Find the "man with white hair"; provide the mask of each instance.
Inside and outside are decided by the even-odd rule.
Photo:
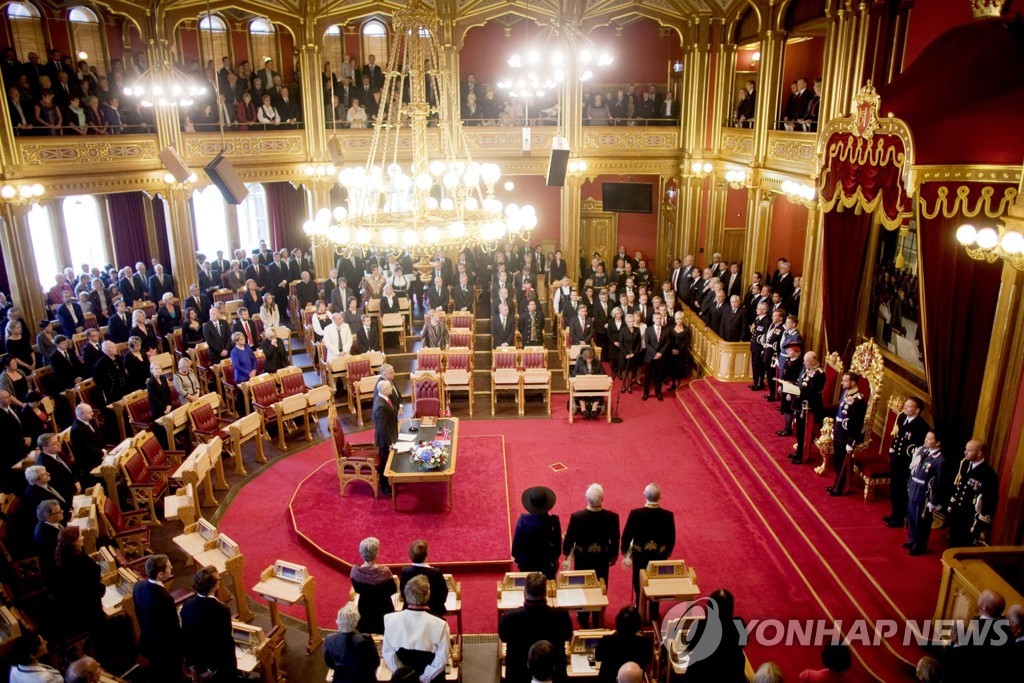
[[[621,666],[617,674],[616,683],[643,683],[643,671],[636,662],[627,662]]]
[[[149,279],[149,284],[150,296],[152,301],[160,301],[165,293],[173,293],[175,288],[172,276],[164,273],[163,265],[157,264],[154,267],[154,273]]]
[[[71,501],[66,499],[50,485],[51,478],[45,467],[34,465],[25,469],[25,478],[28,484],[22,496],[22,503],[25,510],[37,510],[43,501],[51,500],[56,501],[63,511],[70,510]]]
[[[594,570],[598,578],[603,579],[607,587],[609,576],[609,567],[616,562],[620,539],[618,514],[603,508],[604,491],[600,484],[593,483],[586,490],[587,507],[571,515],[563,542],[563,553],[566,558],[565,564],[567,568],[571,560],[576,570]],[[578,612],[578,619],[582,628],[589,628],[591,612]],[[593,628],[600,628],[602,618],[600,612],[593,612]]]
[[[372,415],[375,431],[375,443],[379,450],[379,456],[378,473],[380,490],[387,496],[391,495],[391,488],[384,475],[392,445],[398,441],[398,418],[396,409],[391,399],[391,395],[395,390],[393,384],[387,380],[380,380],[376,386],[377,395],[373,402]]]
[[[83,482],[90,482],[94,479],[90,473],[94,468],[99,466],[106,454],[104,446],[105,442],[93,425],[94,411],[91,405],[87,403],[80,403],[75,408],[75,419],[70,429],[70,437],[71,447],[75,455],[78,479]]]
[[[639,570],[647,568],[649,562],[668,559],[671,555],[676,541],[674,514],[660,506],[661,488],[655,483],[651,483],[644,489],[645,505],[630,511],[621,536],[621,550],[626,557],[624,561],[632,566],[633,588],[633,605],[639,608]],[[651,602],[651,618],[656,619],[658,615],[658,602]]]
[[[337,357],[346,355],[350,353],[353,341],[351,329],[349,325],[344,322],[343,314],[339,312],[332,313],[332,323],[326,326],[323,330],[323,342],[327,350],[327,360],[330,361]]]
[[[325,663],[334,673],[334,680],[340,683],[374,680],[380,659],[372,638],[356,631],[360,617],[357,602],[350,602],[338,611],[336,621],[338,632],[329,636],[324,640],[323,649]]]
[[[450,630],[446,621],[429,613],[428,604],[430,591],[428,579],[423,575],[412,578],[407,584],[403,593],[407,609],[385,615],[382,654],[387,667],[393,671],[402,666],[409,666],[417,671],[421,683],[444,679],[450,644]]]

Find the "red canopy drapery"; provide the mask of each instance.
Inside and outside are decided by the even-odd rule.
[[[898,134],[877,134],[867,137],[848,131],[836,131],[830,135],[825,144],[819,187],[822,207],[825,212],[837,211],[852,208],[858,211],[876,215],[885,226],[891,229],[899,227],[902,215],[910,209],[910,201],[903,183],[903,177],[907,162],[906,144]]]

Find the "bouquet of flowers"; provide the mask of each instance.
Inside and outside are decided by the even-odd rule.
[[[423,469],[437,469],[443,466],[447,461],[448,455],[443,445],[438,441],[421,441],[414,446],[410,455],[410,462],[416,465]]]

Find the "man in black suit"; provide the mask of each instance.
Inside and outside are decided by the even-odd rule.
[[[183,604],[181,611],[181,629],[186,667],[199,679],[211,683],[225,683],[237,680],[238,674],[232,630],[231,610],[216,598],[216,588],[220,579],[217,569],[211,565],[198,570],[193,579],[192,588],[197,595]]]
[[[504,346],[514,347],[514,337],[515,329],[513,320],[509,313],[509,308],[507,303],[501,303],[497,314],[492,319],[491,324],[492,350]]]
[[[4,491],[12,493],[20,490],[22,480],[10,467],[24,458],[31,444],[31,438],[26,435],[20,418],[11,403],[13,397],[5,390],[0,389],[0,484]]]
[[[209,319],[210,302],[206,295],[202,293],[200,285],[194,284],[190,286],[189,296],[185,301],[185,306],[186,316],[189,309],[194,309],[200,322],[205,324]]]
[[[252,279],[257,284],[257,289],[261,292],[265,291],[270,282],[268,268],[263,263],[261,254],[253,254],[252,259],[252,263],[246,268],[245,273],[246,280]]]
[[[58,535],[63,528],[64,513],[57,501],[52,499],[48,499],[40,502],[32,512],[37,520],[32,534],[33,550],[39,560],[40,566],[44,579],[49,583],[53,578],[55,571],[55,558]]]
[[[646,569],[649,562],[669,559],[673,551],[676,540],[674,514],[660,506],[661,490],[657,484],[651,483],[644,489],[645,505],[629,512],[621,537],[621,552],[628,556],[632,571],[634,606],[639,607],[639,573],[641,569]],[[657,602],[651,602],[652,618],[657,618]]]
[[[106,453],[104,440],[102,436],[93,425],[94,412],[93,407],[86,403],[79,403],[75,409],[75,419],[70,429],[70,441],[72,451],[75,457],[78,481],[92,482],[94,478],[90,473],[92,469],[100,465]]]
[[[211,262],[206,261],[198,273],[198,284],[201,294],[208,297],[212,297],[213,293],[221,287],[221,279],[220,272],[215,271]]]
[[[434,280],[433,284],[429,289],[427,295],[428,307],[432,310],[441,309],[447,312],[450,301],[449,289],[446,285],[442,276],[437,276]]]
[[[124,303],[130,309],[135,301],[144,298],[144,294],[137,286],[137,282],[134,277],[130,268],[126,267],[120,272],[120,277],[117,283],[118,289],[123,298]]]
[[[165,293],[169,292],[174,293],[175,289],[172,276],[164,273],[164,269],[162,265],[156,264],[154,268],[154,273],[149,279],[149,287],[150,297],[152,301],[159,302]]]
[[[527,666],[529,649],[538,641],[548,641],[555,652],[564,652],[566,643],[572,639],[573,629],[569,613],[564,609],[549,606],[546,601],[546,577],[540,572],[531,572],[526,578],[524,589],[524,606],[507,612],[500,619],[498,629],[499,640],[506,644],[506,669],[505,682],[510,683],[529,683],[532,679]],[[554,681],[565,681],[564,666]]]
[[[920,414],[923,406],[922,400],[912,395],[904,403],[903,411],[897,418],[895,428],[896,434],[889,450],[889,463],[891,476],[890,495],[892,512],[883,519],[887,526],[894,528],[903,528],[906,517],[908,502],[907,486],[911,460],[914,452],[923,444],[926,435],[932,428]]]
[[[727,297],[738,296],[742,296],[743,292],[742,287],[742,275],[740,271],[739,264],[734,262],[728,265],[728,272],[724,273],[720,278],[726,293]]]
[[[496,314],[502,305],[507,306],[511,315],[515,315],[515,302],[509,295],[509,291],[503,287],[501,288],[494,288],[494,296],[491,301],[491,311],[492,315]]]
[[[13,85],[8,88],[8,107],[11,119],[12,126],[17,134],[21,135],[28,134],[33,124],[33,118],[31,113],[32,105],[26,100],[22,99],[20,90]]]
[[[663,401],[661,390],[670,342],[670,336],[667,329],[662,326],[662,317],[660,313],[653,313],[653,323],[647,327],[644,334],[646,347],[645,356],[645,361],[647,368],[642,399],[646,401],[649,396],[652,383],[657,400]]]
[[[361,74],[365,78],[369,78],[370,85],[373,90],[378,90],[384,87],[384,75],[380,66],[375,63],[375,55],[369,54],[367,63],[362,68]]]
[[[45,467],[34,465],[25,469],[24,477],[28,484],[21,497],[24,511],[36,511],[40,503],[47,500],[53,500],[58,503],[65,515],[71,511],[71,498],[66,498],[51,485],[51,476]]]
[[[594,325],[593,320],[587,316],[588,311],[586,305],[579,304],[576,311],[576,315],[569,322],[570,341],[573,346],[580,344],[590,344],[594,337]]]
[[[71,468],[60,456],[60,442],[58,436],[52,433],[45,433],[38,436],[37,443],[39,451],[35,461],[36,465],[45,467],[50,476],[50,486],[55,490],[66,500],[71,501],[76,494],[81,493],[82,487]]]
[[[466,311],[473,312],[475,307],[475,292],[474,287],[470,283],[468,274],[462,273],[459,277],[459,282],[452,290],[451,295],[453,306],[453,311]]]
[[[57,349],[50,359],[50,363],[59,386],[64,390],[73,388],[78,380],[88,378],[91,374],[79,358],[70,348],[71,344],[69,339],[63,335],[58,335],[55,339]]]
[[[221,319],[221,310],[216,307],[211,307],[209,311],[210,320],[203,325],[203,336],[209,348],[211,363],[217,363],[228,357],[232,344],[230,338],[230,333],[227,323]]]
[[[370,351],[381,351],[378,328],[370,315],[365,313],[361,315],[361,325],[355,329],[354,343],[358,353],[364,353]]]
[[[567,270],[567,265],[562,256],[562,252],[560,250],[555,252],[554,256],[549,265],[549,269],[550,283],[560,282],[566,276]]]
[[[700,316],[707,328],[719,335],[721,327],[721,322],[727,307],[726,299],[724,291],[719,284],[708,291],[714,294],[714,298],[709,300],[706,304],[702,304]]]
[[[102,343],[101,347],[103,354],[96,363],[93,374],[93,378],[101,392],[103,405],[108,406],[121,399],[130,391],[129,379],[122,359],[117,355],[117,345],[108,340]]]
[[[364,262],[362,256],[358,250],[354,250],[346,257],[340,257],[336,263],[336,269],[339,276],[345,278],[346,282],[358,285],[361,281],[364,275]]]
[[[145,560],[145,573],[147,578],[136,583],[133,589],[133,601],[140,629],[138,650],[143,659],[144,668],[150,680],[156,683],[178,683],[182,677],[182,633],[176,608],[172,597],[164,585],[173,575],[171,562],[165,554],[154,554]]]
[[[443,618],[446,612],[445,604],[449,591],[446,581],[441,570],[427,565],[428,547],[427,540],[416,540],[409,547],[409,557],[413,564],[400,570],[400,592],[404,594],[406,583],[416,576],[422,575],[426,577],[430,588],[428,604],[428,609],[431,614]]]
[[[794,279],[791,273],[791,265],[785,257],[778,260],[778,268],[773,275],[769,283],[772,291],[780,293],[782,297],[783,305],[790,299],[794,289]]]
[[[604,580],[606,587],[609,579],[609,569],[616,561],[620,539],[619,514],[603,508],[604,490],[599,484],[592,484],[586,491],[587,508],[572,513],[563,542],[563,554],[567,557],[573,556],[574,570],[594,570],[598,578]],[[578,619],[582,628],[590,628],[589,612],[579,612]],[[594,612],[593,628],[601,628],[601,612]]]
[[[85,322],[84,315],[81,307],[74,299],[72,293],[68,291],[63,291],[63,302],[56,312],[58,320],[61,326],[61,330],[64,335],[71,338],[75,333],[83,331]]]
[[[282,260],[280,253],[274,253],[272,262],[268,265],[268,287],[267,292],[273,294],[275,303],[283,310],[287,305],[289,288],[289,276],[290,272],[288,264]]]
[[[372,414],[374,426],[375,443],[379,451],[379,458],[378,471],[380,490],[387,496],[391,496],[391,487],[384,474],[388,461],[391,447],[398,441],[398,416],[390,397],[395,390],[393,384],[387,380],[382,380],[377,383],[376,388],[377,395],[373,403]]]
[[[601,288],[598,294],[598,298],[593,307],[594,338],[598,345],[602,351],[602,358],[607,359],[609,350],[609,342],[607,328],[608,324],[611,319],[611,312],[614,307],[613,303],[609,301],[607,289]]]
[[[989,531],[998,506],[999,490],[998,474],[985,458],[985,445],[979,440],[969,440],[966,445],[963,458],[959,465],[949,499],[948,517],[950,529],[949,542],[950,547],[971,547],[984,538],[989,541]]]
[[[216,252],[217,258],[212,260],[211,264],[212,270],[217,275],[218,281],[220,274],[228,272],[230,269],[230,261],[224,258],[224,253],[221,249]]]
[[[100,336],[99,331],[94,328],[90,328],[87,332],[87,342],[82,348],[81,352],[82,360],[86,374],[85,377],[94,377],[95,369],[97,363],[103,356]]]
[[[730,342],[737,342],[742,341],[745,329],[745,325],[746,315],[740,303],[740,298],[737,294],[730,297],[730,305],[724,309],[718,331],[719,336],[725,341]]]
[[[231,333],[240,332],[246,337],[246,343],[254,349],[259,346],[260,339],[255,321],[250,318],[248,310],[244,307],[238,308],[238,317],[232,326]]]
[[[132,334],[128,331],[131,329],[131,314],[124,299],[123,299],[114,304],[114,313],[106,322],[106,337],[116,344],[124,344]]]
[[[302,270],[299,277],[299,281],[296,287],[296,297],[300,311],[310,305],[314,305],[319,298],[319,291],[308,270]]]

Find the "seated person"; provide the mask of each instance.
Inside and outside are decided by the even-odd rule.
[[[602,364],[595,359],[595,353],[593,347],[587,346],[582,349],[572,370],[571,377],[582,375],[604,375]],[[605,408],[604,399],[599,397],[595,398],[589,397],[585,398],[577,398],[576,404],[572,409],[577,410],[586,417],[595,417],[602,414]]]

